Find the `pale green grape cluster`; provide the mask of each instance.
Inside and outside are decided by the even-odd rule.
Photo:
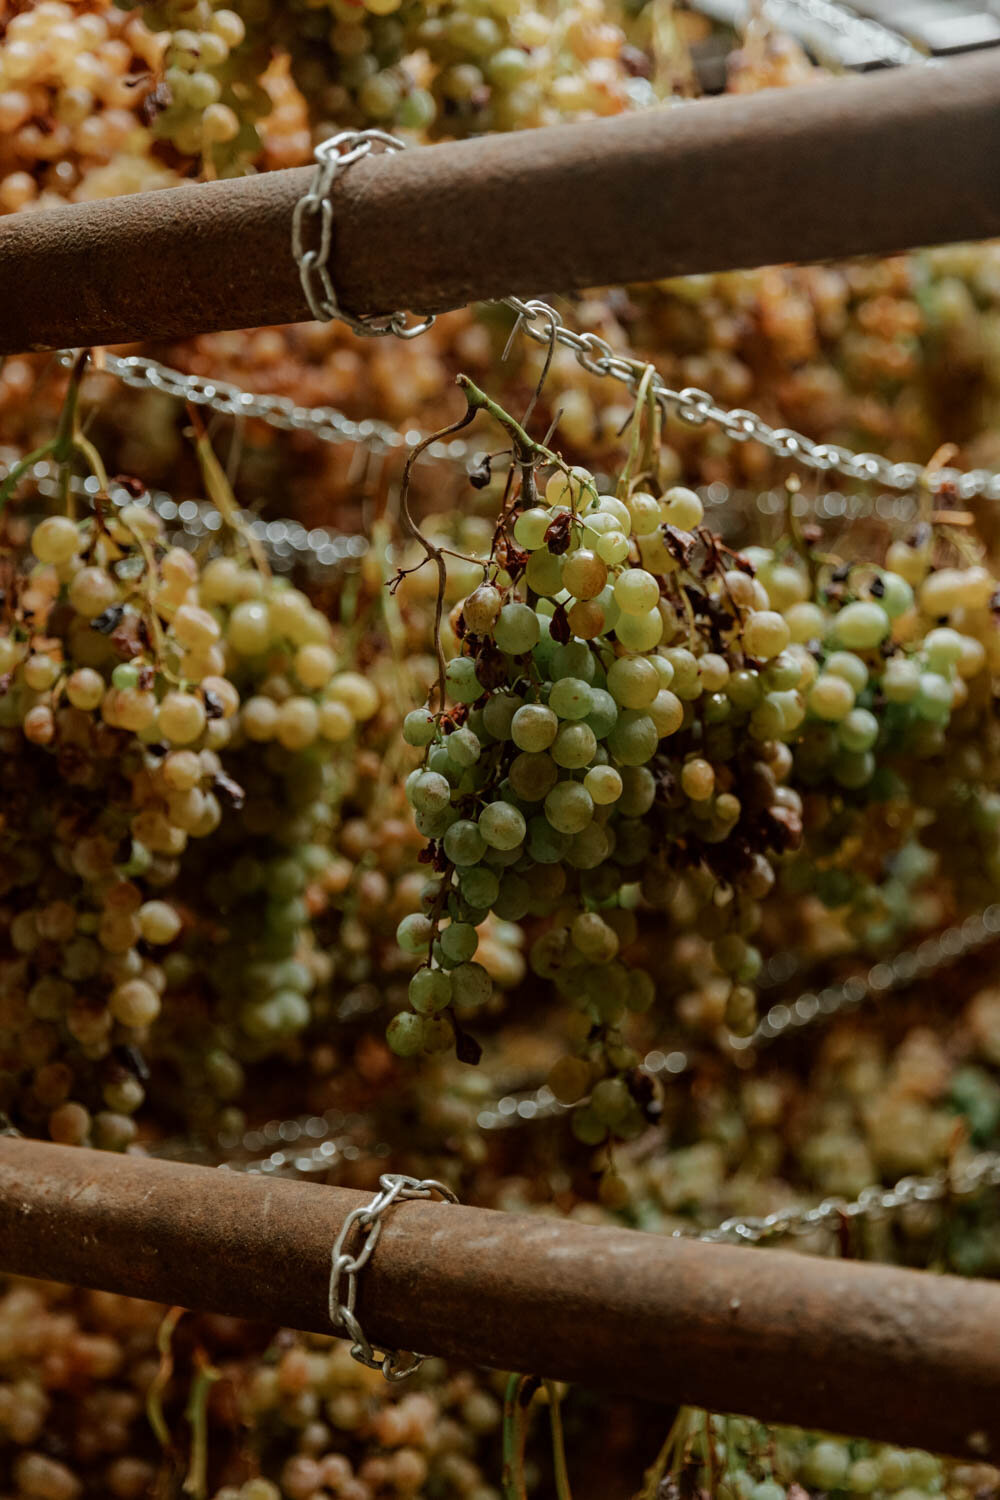
[[[244,169],[261,148],[255,123],[271,109],[271,98],[258,79],[267,62],[267,50],[248,43],[246,22],[238,10],[214,5],[211,0],[154,0],[141,6],[145,23],[166,39],[159,84],[150,101],[154,135],[169,142],[183,156],[206,159],[214,171],[227,175]],[[126,9],[140,0],[124,0]]]
[[[361,673],[338,671],[331,626],[304,595],[240,557],[220,556],[201,567],[190,552],[166,545],[160,518],[139,504],[100,522],[51,515],[31,533],[32,562],[11,583],[7,632],[0,634],[0,718],[4,791],[0,1040],[4,1062],[1,1107],[26,1129],[46,1129],[59,1140],[123,1147],[133,1139],[148,1064],[133,1059],[170,1056],[180,1063],[205,1114],[242,1087],[241,1063],[287,1045],[312,1020],[311,995],[327,973],[311,927],[326,898],[336,748],[379,706],[377,692]]]
[[[762,954],[753,940],[780,868],[784,891],[814,889],[830,907],[858,907],[858,920],[871,921],[877,891],[892,884],[891,857],[912,843],[913,780],[942,753],[953,715],[982,713],[998,657],[991,607],[996,582],[978,561],[945,567],[951,543],[930,533],[891,546],[883,565],[843,563],[796,541],[735,555],[704,527],[699,496],[678,485],[659,495],[623,480],[617,495],[602,494],[587,470],[557,468],[541,489],[536,482],[501,526],[503,568],[496,561],[449,617],[455,652],[442,677],[449,708],[414,710],[404,724],[404,739],[426,753],[405,788],[439,878],[427,890],[426,911],[405,918],[398,935],[405,952],[426,957],[410,990],[414,1010],[394,1018],[389,1040],[401,1054],[448,1047],[480,924],[488,913],[540,925],[530,949],[530,966],[581,1012],[579,1054],[562,1060],[548,1080],[563,1101],[588,1100],[574,1116],[575,1132],[588,1143],[641,1129],[642,1109],[627,1076],[636,1059],[621,1032],[629,1013],[648,1010],[656,996],[651,976],[627,961],[638,934],[635,910],[642,902],[694,923],[729,986],[725,1023],[737,1034],[752,1031]]]
[[[859,1440],[828,1437],[789,1428],[771,1428],[747,1418],[714,1416],[706,1419],[702,1413],[690,1412],[690,1462],[704,1484],[714,1481],[714,1492],[722,1500],[786,1500],[789,1495],[818,1492],[877,1497],[895,1496],[902,1500],[918,1500],[946,1493],[952,1465],[929,1453]],[[708,1443],[713,1446],[709,1465]]]

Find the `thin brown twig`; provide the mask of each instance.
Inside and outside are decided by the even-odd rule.
[[[400,489],[400,512],[406,532],[422,546],[426,555],[425,560],[435,563],[438,574],[438,589],[435,606],[434,638],[438,667],[438,711],[444,711],[446,699],[446,665],[441,638],[441,628],[447,576],[443,550],[429,541],[415,522],[409,507],[409,495],[413,466],[423,452],[433,443],[462,430],[474,420],[476,410],[470,403],[465,413],[457,422],[427,436],[409,451],[404,469]]]

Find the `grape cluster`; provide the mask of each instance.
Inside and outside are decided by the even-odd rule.
[[[177,179],[169,167],[152,157],[150,133],[139,112],[149,74],[160,65],[161,42],[139,18],[101,4],[67,4],[60,0],[43,0],[6,18],[0,44],[0,214],[30,207],[50,207],[68,197],[85,199],[172,185]]]
[[[885,1496],[892,1493],[908,1500],[941,1493],[947,1481],[948,1491],[985,1478],[991,1472],[977,1465],[949,1466],[928,1452],[806,1434],[796,1429],[770,1429],[748,1419],[689,1413],[689,1437],[686,1453],[694,1475],[699,1473],[707,1484],[715,1477],[713,1492],[723,1500],[786,1500],[789,1495],[836,1491],[848,1494]]]
[[[47,517],[31,533],[32,563],[12,577],[1,644],[0,732],[4,742],[3,1013],[4,1107],[24,1127],[45,1126],[56,1139],[122,1146],[132,1141],[154,1032],[165,1005],[178,1019],[163,1023],[165,1056],[194,1015],[203,1027],[195,1074],[214,1075],[223,1099],[239,1092],[239,1055],[252,1058],[296,1036],[311,1020],[309,997],[326,972],[310,926],[322,904],[332,819],[329,779],[336,750],[378,707],[377,693],[360,673],[338,670],[330,626],[302,594],[237,557],[219,556],[201,568],[189,551],[162,545],[158,517],[133,503],[111,519]]]
[[[255,121],[270,111],[270,96],[258,79],[266,64],[259,51],[242,47],[248,31],[238,11],[215,6],[208,0],[163,0],[142,8],[143,20],[166,39],[161,78],[154,96],[154,135],[170,142],[182,156],[201,158],[224,176],[242,169],[261,149]]]
[[[8,1493],[20,1500],[72,1500],[97,1492],[114,1500],[140,1500],[193,1474],[194,1493],[220,1500],[304,1500],[336,1494],[344,1500],[406,1500],[430,1484],[445,1494],[477,1500],[497,1495],[487,1482],[502,1411],[490,1378],[448,1368],[442,1361],[430,1361],[405,1390],[388,1386],[353,1362],[345,1345],[329,1339],[263,1330],[231,1320],[186,1315],[179,1321],[154,1304],[104,1294],[22,1283],[0,1294],[0,1433]],[[191,1401],[199,1372],[208,1369],[211,1382],[201,1384],[207,1472],[197,1475]],[[170,1351],[164,1380],[163,1346]]]
[[[407,716],[403,738],[426,752],[405,785],[436,876],[397,933],[405,952],[427,956],[410,983],[411,1008],[390,1024],[390,1043],[401,1056],[450,1047],[459,1022],[489,998],[490,988],[475,962],[478,926],[488,914],[545,922],[530,949],[531,967],[579,1010],[577,1054],[556,1065],[549,1084],[562,1101],[589,1100],[574,1116],[574,1131],[588,1143],[639,1132],[651,1105],[621,1023],[655,1004],[656,984],[636,960],[640,905],[657,907],[710,942],[713,969],[723,977],[724,1022],[739,1035],[753,1030],[761,950],[752,940],[777,878],[785,895],[815,894],[828,907],[856,912],[855,927],[871,922],[880,885],[907,883],[887,862],[914,842],[915,787],[930,774],[955,789],[939,760],[990,721],[991,683],[999,652],[992,604],[997,581],[966,544],[928,526],[890,544],[883,564],[845,562],[820,550],[820,537],[791,534],[780,547],[734,553],[704,527],[699,497],[677,485],[658,495],[624,476],[616,495],[602,494],[588,470],[556,468],[540,493],[532,471],[501,519],[490,560],[461,559],[460,568],[483,579],[451,612],[448,631],[455,654],[443,666],[437,702]],[[940,794],[941,822],[925,816],[919,830],[931,843],[951,808]],[[985,840],[994,828],[980,798],[975,804]],[[460,1054],[475,1054],[458,1026]],[[899,869],[925,869],[912,854]]]

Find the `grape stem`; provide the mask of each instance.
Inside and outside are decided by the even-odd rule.
[[[515,459],[522,466],[526,463],[534,465],[541,461],[553,464],[568,474],[568,468],[561,458],[546,446],[532,439],[521,424],[484,392],[467,375],[459,374],[455,380],[465,396],[468,406],[467,415],[471,418],[477,411],[485,411],[504,427],[513,440]]]
[[[655,400],[651,407],[652,378],[655,372],[654,367],[650,364],[645,367],[636,392],[635,401],[630,421],[634,425],[626,462],[617,487],[618,497],[625,501],[631,491],[636,474],[636,466],[639,465],[639,473],[651,473],[653,463],[654,421]],[[643,443],[643,415],[644,409],[648,418],[645,439]]]
[[[689,1409],[680,1408],[669,1430],[663,1445],[654,1462],[645,1473],[643,1487],[633,1500],[655,1500],[660,1492],[662,1482],[668,1474],[673,1472],[683,1458],[683,1453],[688,1433],[689,1421]]]
[[[192,1496],[194,1500],[206,1500],[208,1492],[208,1418],[207,1405],[211,1387],[221,1376],[221,1372],[209,1364],[203,1352],[198,1349],[195,1354],[197,1369],[191,1388],[185,1413],[191,1432],[191,1441],[188,1472],[182,1487],[184,1492]]]
[[[441,638],[441,627],[447,578],[445,555],[463,556],[433,544],[421,531],[414,519],[409,506],[409,497],[413,466],[425,450],[434,443],[461,430],[474,420],[475,410],[470,403],[465,413],[458,421],[440,430],[428,435],[410,450],[405,464],[400,491],[400,510],[406,532],[421,545],[426,555],[424,561],[431,561],[436,565],[438,576],[438,589],[435,605],[434,638],[438,667],[438,713],[444,712],[446,700],[446,664]],[[416,569],[400,569],[390,587],[394,589],[405,576]],[[477,559],[463,558],[462,560],[481,562]]]
[[[554,1481],[557,1500],[572,1500],[568,1475],[561,1407],[562,1398],[558,1387],[553,1381],[546,1379],[544,1385],[548,1396],[552,1442]]]
[[[537,1377],[513,1374],[508,1379],[504,1402],[502,1483],[504,1500],[526,1500],[524,1461],[527,1432],[528,1410],[534,1395],[541,1383]]]
[[[163,1448],[168,1448],[170,1444],[170,1435],[163,1411],[163,1395],[173,1374],[174,1362],[172,1344],[173,1335],[178,1322],[185,1312],[184,1308],[175,1306],[166,1313],[157,1332],[156,1344],[160,1357],[159,1367],[148,1388],[146,1403],[147,1418],[154,1433]]]

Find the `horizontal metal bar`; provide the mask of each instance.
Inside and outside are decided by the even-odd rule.
[[[400,1202],[386,1214],[379,1247],[359,1279],[358,1317],[373,1343],[559,1378],[631,1395],[888,1440],[978,1459],[1000,1456],[1000,1285],[780,1251],[744,1249],[434,1202]],[[0,1269],[326,1333],[330,1249],[347,1214],[370,1200],[367,1194],[312,1183],[261,1178],[132,1155],[118,1155],[6,1137],[0,1140]]]
[[[431,312],[509,294],[526,295],[786,261],[805,261],[1000,235],[1000,51],[943,64],[665,107],[603,120],[479,138],[357,161],[334,185],[333,278],[344,306],[362,314],[404,309]],[[0,222],[0,354],[297,321],[309,316],[290,248],[292,210],[312,179],[303,168],[14,215]]]

